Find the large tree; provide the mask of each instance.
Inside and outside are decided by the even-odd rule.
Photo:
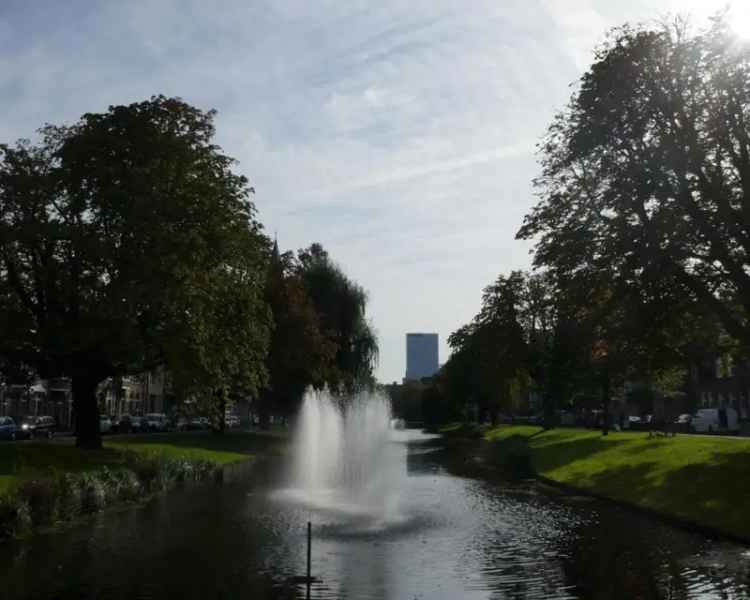
[[[662,344],[665,332],[687,313],[707,308],[719,318],[726,331],[746,346],[750,345],[750,57],[750,45],[732,36],[724,18],[718,16],[707,30],[693,35],[682,21],[666,27],[621,27],[599,51],[567,108],[554,121],[541,148],[543,173],[536,183],[541,199],[518,233],[522,239],[536,239],[535,265],[552,268],[558,278],[593,287],[604,281],[620,309],[629,306],[619,324],[642,329],[643,336]]]
[[[513,396],[527,383],[528,348],[521,323],[520,311],[523,297],[524,275],[517,271],[506,277],[502,275],[484,289],[481,309],[471,322],[452,333],[447,341],[453,352],[441,373],[448,394],[458,406],[472,400],[484,412],[489,412],[494,421],[500,409],[512,409]]]
[[[270,261],[265,288],[265,298],[272,312],[274,325],[267,362],[269,379],[260,396],[263,421],[271,411],[287,415],[296,409],[305,390],[309,385],[319,389],[327,382],[332,372],[336,350],[336,344],[322,333],[320,318],[297,269],[293,254],[289,252],[281,254],[275,241],[270,252]]]
[[[333,366],[327,377],[327,382],[333,390],[353,391],[361,387],[373,385],[374,380],[372,372],[378,356],[378,347],[376,335],[366,317],[367,294],[358,284],[350,279],[330,257],[320,244],[313,244],[308,248],[299,251],[296,272],[300,277],[318,315],[321,333],[335,346]]]
[[[44,126],[38,143],[23,142],[0,146],[0,330],[0,354],[7,361],[33,365],[41,376],[69,376],[72,380],[78,445],[89,447],[100,446],[95,389],[105,377],[144,370],[166,363],[190,388],[220,389],[236,376],[251,388],[261,384],[270,321],[262,296],[264,273],[263,245],[247,180],[233,172],[233,161],[214,144],[214,111],[203,112],[178,99],[159,97],[126,106],[112,106],[106,113],[85,115],[72,126]]]

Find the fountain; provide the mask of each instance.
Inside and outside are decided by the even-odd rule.
[[[309,390],[305,396],[296,427],[290,488],[286,495],[315,509],[334,511],[356,517],[364,517],[374,525],[398,520],[398,492],[405,473],[405,450],[404,445],[392,443],[390,400],[382,394],[365,392],[343,400],[332,396],[329,392]]]

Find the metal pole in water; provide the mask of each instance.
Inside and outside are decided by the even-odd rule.
[[[307,600],[310,600],[311,582],[311,523],[312,522],[308,521],[307,526],[307,577],[306,596]]]

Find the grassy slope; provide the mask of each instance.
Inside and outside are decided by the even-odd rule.
[[[278,452],[281,442],[278,436],[246,433],[231,433],[224,436],[217,436],[206,433],[180,433],[125,436],[105,439],[105,448],[100,451],[82,451],[68,442],[32,442],[0,444],[0,494],[14,485],[19,479],[37,477],[48,473],[53,469],[61,471],[80,472],[107,466],[116,468],[124,463],[122,450],[126,449],[138,452],[163,454],[171,458],[201,459],[223,465],[249,459],[260,453]]]
[[[517,446],[520,441],[527,442],[532,452],[532,461],[537,472],[546,478],[693,522],[750,538],[750,514],[747,509],[750,498],[750,440],[684,435],[671,438],[649,438],[647,433],[610,433],[606,438],[596,431],[576,429],[560,429],[544,432],[539,427],[523,426],[505,426],[489,430],[484,437],[499,446],[498,450]]]

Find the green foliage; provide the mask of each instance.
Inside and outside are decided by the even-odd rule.
[[[459,407],[468,401],[476,402],[482,411],[489,411],[493,416],[501,409],[511,410],[514,403],[514,389],[526,383],[528,347],[520,320],[522,297],[525,280],[523,272],[513,272],[509,277],[499,276],[495,282],[484,289],[481,309],[470,324],[460,328],[449,337],[448,342],[453,352],[442,371],[447,393]]]
[[[253,392],[263,385],[270,317],[262,297],[265,263],[264,246],[246,178],[232,172],[233,162],[213,142],[215,112],[204,112],[176,99],[159,96],[143,102],[109,108],[108,112],[87,114],[71,126],[45,126],[41,131],[41,141],[35,145],[22,141],[15,146],[0,145],[0,331],[0,354],[7,362],[32,365],[41,376],[70,376],[73,380],[79,440],[97,446],[98,427],[94,389],[107,376],[140,371],[166,364],[183,390],[212,389],[231,383]]]
[[[307,386],[320,388],[330,379],[337,347],[335,341],[324,335],[321,329],[321,319],[298,271],[292,253],[279,254],[278,247],[274,242],[265,288],[265,299],[272,311],[274,325],[267,361],[269,381],[261,396],[263,407],[266,412],[274,411],[286,415],[294,412]]]
[[[372,372],[378,356],[378,347],[375,333],[366,318],[367,295],[361,287],[346,276],[343,272],[329,257],[327,252],[318,244],[313,244],[309,248],[299,251],[296,271],[304,285],[318,316],[321,332],[335,348],[333,364],[326,378],[326,382],[334,390],[343,389],[350,392],[374,384]]]
[[[33,529],[71,520],[83,514],[97,512],[118,502],[142,499],[149,494],[161,493],[182,482],[203,480],[213,476],[217,468],[217,463],[199,458],[174,457],[164,453],[150,452],[138,452],[130,450],[121,454],[122,462],[115,468],[104,466],[78,473],[53,471],[28,479],[24,479],[11,491],[0,495],[0,537],[24,535]]]
[[[493,451],[499,461],[505,452],[515,451],[520,441],[528,446],[534,470],[543,477],[620,501],[626,502],[671,516],[734,534],[750,537],[750,528],[744,503],[736,500],[750,495],[750,480],[747,476],[750,456],[750,440],[702,436],[679,436],[671,438],[650,438],[645,433],[610,433],[606,438],[591,430],[561,429],[545,432],[536,427],[503,426],[489,431],[484,437],[494,445]]]
[[[426,427],[432,429],[443,423],[450,422],[462,416],[458,407],[447,395],[439,381],[430,384],[423,388],[419,394],[419,398],[421,409],[422,419]]]
[[[427,412],[423,411],[423,406],[422,402],[423,390],[422,386],[408,381],[402,385],[398,384],[385,386],[385,393],[390,397],[393,414],[394,417],[403,419],[407,421],[422,421],[424,415],[432,414],[432,406],[427,407]]]
[[[737,41],[724,18],[718,16],[708,30],[693,34],[680,21],[671,27],[627,26],[614,30],[583,77],[568,107],[554,119],[542,148],[542,173],[536,183],[542,199],[520,229],[519,238],[536,239],[535,265],[551,268],[559,279],[596,294],[594,306],[613,318],[602,320],[608,339],[617,344],[621,354],[657,363],[671,361],[675,348],[698,332],[697,321],[714,315],[728,333],[747,347],[750,343],[750,272],[750,233],[745,225],[750,219],[750,150],[746,107],[750,104],[750,45]]]

